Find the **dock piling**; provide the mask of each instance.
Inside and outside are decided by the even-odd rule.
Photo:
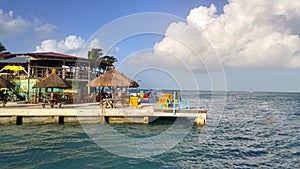
[[[59,124],[64,124],[64,119],[65,117],[63,116],[59,116],[59,121],[58,119]]]
[[[16,125],[22,125],[23,121],[23,117],[21,116],[17,116],[16,119]]]

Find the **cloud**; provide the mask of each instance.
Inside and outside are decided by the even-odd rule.
[[[286,1],[276,0],[272,1],[252,0],[230,0],[228,4],[224,6],[224,13],[220,15],[216,14],[217,10],[213,4],[209,7],[205,7],[201,6],[191,10],[186,23],[180,22],[171,24],[166,31],[166,37],[154,45],[154,52],[151,61],[166,60],[169,66],[177,67],[183,63],[195,70],[205,69],[205,67],[212,67],[218,62],[222,62],[223,65],[231,67],[250,68],[276,68],[280,67],[289,68],[300,68],[300,60],[300,1],[296,0]]]
[[[54,34],[55,34],[57,27],[54,25],[47,23],[45,24],[43,24],[38,26],[34,28],[33,33],[34,37],[38,38],[39,39],[47,38],[48,37],[53,35]]]
[[[8,11],[10,12],[6,13],[1,9],[0,10],[0,38],[2,38],[12,36],[22,32],[24,32],[28,30],[31,24],[19,16],[14,16],[14,15],[13,11]]]
[[[84,57],[86,58],[87,56],[88,51],[92,49],[93,48],[98,48],[103,49],[101,45],[101,43],[99,39],[95,38],[88,41],[85,41],[82,37],[75,35],[70,35],[66,37],[64,38],[66,39],[60,40],[50,39],[44,40],[37,46],[35,52],[55,52],[73,55],[75,56]],[[120,49],[118,47],[114,47],[111,51],[103,51],[104,55],[111,55],[115,53],[119,52]],[[108,52],[110,53],[105,53]]]
[[[97,39],[93,39],[91,40],[87,43],[82,37],[74,35],[70,35],[65,38],[65,39],[58,41],[53,39],[49,39],[42,41],[40,45],[36,46],[36,48],[35,52],[56,52],[68,54],[77,56],[86,57],[89,50],[91,50],[93,48],[101,48],[100,41]]]
[[[99,39],[92,39],[89,43],[87,47],[88,48],[101,48],[101,45]]]
[[[36,47],[36,52],[58,52],[70,54],[74,54],[78,53],[78,52],[85,42],[84,39],[79,36],[73,35],[69,35],[63,40],[58,41],[56,40],[50,39],[42,41],[40,45]]]
[[[56,28],[56,26],[49,23],[44,23],[37,18],[35,17],[32,19],[25,19],[20,16],[15,16],[14,12],[10,10],[6,14],[1,8],[0,11],[0,39],[4,38],[8,38],[16,35],[20,35],[25,34],[30,36],[30,39],[26,39],[23,41],[33,43],[33,41],[35,41],[43,39],[53,37],[56,33],[57,26]]]

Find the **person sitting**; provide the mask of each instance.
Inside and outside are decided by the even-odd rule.
[[[61,102],[64,103],[65,103],[67,98],[65,94],[62,94],[61,98]]]

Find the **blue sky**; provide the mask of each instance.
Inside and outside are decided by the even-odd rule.
[[[11,53],[18,53],[38,51],[53,51],[75,55],[79,55],[83,45],[95,45],[103,48],[108,40],[100,38],[101,28],[112,25],[111,22],[121,22],[120,18],[143,12],[158,12],[172,15],[168,21],[157,22],[141,20],[132,20],[128,22],[131,26],[118,27],[116,31],[125,32],[131,29],[151,23],[163,30],[162,34],[144,34],[127,37],[114,45],[109,54],[116,56],[119,61],[117,65],[124,72],[143,80],[144,87],[154,86],[158,88],[177,88],[177,87],[206,90],[246,90],[269,91],[300,91],[300,11],[300,6],[298,0],[292,0],[288,2],[280,1],[241,1],[233,0],[229,2],[220,0],[166,0],[162,1],[156,0],[136,0],[88,1],[70,0],[60,1],[56,0],[46,1],[31,0],[27,1],[7,0],[0,0],[0,40]],[[179,84],[171,84],[167,82],[177,81]],[[135,67],[131,73],[129,67]],[[149,66],[149,71],[142,69]],[[193,51],[199,54],[194,57]],[[111,36],[118,32],[110,32]],[[194,80],[196,85],[189,83]],[[186,65],[186,70],[180,64]],[[151,69],[157,65],[157,70]],[[169,79],[164,75],[169,73]],[[166,37],[164,33],[170,37]]]
[[[49,32],[50,34],[41,39],[35,36],[30,29],[21,33],[2,39],[3,42],[11,52],[35,51],[35,45],[38,45],[43,39],[52,38],[61,39],[69,35],[77,35],[82,37],[85,39],[89,38],[93,33],[104,25],[114,20],[127,15],[143,12],[160,12],[172,14],[184,18],[186,17],[191,9],[201,5],[208,6],[214,1],[190,0],[186,1],[176,0],[166,0],[162,2],[158,0],[147,0],[142,1],[138,0],[128,1],[119,0],[107,1],[92,0],[85,2],[78,0],[71,0],[61,1],[57,0],[45,1],[32,0],[28,1],[0,0],[0,9],[2,9],[4,13],[8,13],[9,11],[13,11],[14,15],[20,17],[31,24],[31,26],[40,26],[46,24],[51,24],[53,27],[53,32]],[[226,3],[225,1],[217,1],[217,4],[220,5],[220,12],[222,9],[222,5]]]

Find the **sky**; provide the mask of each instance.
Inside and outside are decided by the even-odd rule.
[[[87,51],[93,48],[102,48],[106,54],[115,56],[118,60],[116,64],[117,69],[132,78],[140,81],[142,87],[149,88],[171,88],[209,90],[267,91],[286,92],[300,92],[300,1],[296,0],[283,1],[279,0],[183,0],[113,0],[109,1],[97,0],[84,1],[80,0],[56,0],[46,1],[30,0],[26,1],[8,0],[0,0],[0,41],[10,53],[40,52],[49,51],[63,53],[87,58]]]

